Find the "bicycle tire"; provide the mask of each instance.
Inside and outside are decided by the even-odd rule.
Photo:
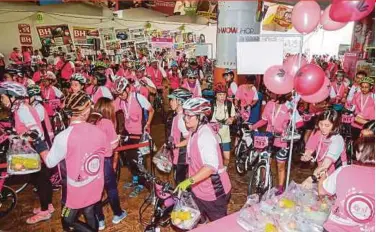
[[[260,196],[260,200],[266,191],[270,190],[273,185],[273,177],[271,171],[269,173],[269,182],[267,186],[265,187],[256,186],[256,188],[253,187],[254,184],[260,185],[261,184],[257,183],[257,179],[261,173],[262,168],[263,169],[266,171],[266,165],[267,165],[265,161],[261,161],[255,165],[252,171],[248,186],[248,195],[257,194]]]
[[[245,159],[243,160],[242,153],[246,151],[246,149],[242,149],[243,147],[246,148],[246,146],[242,140],[241,140],[237,146],[236,146],[235,150],[235,154],[236,160],[235,159],[236,170],[239,175],[244,175],[246,173],[245,166]]]
[[[12,175],[7,178],[5,183],[9,186],[12,186],[15,191],[17,194],[24,190],[25,190],[28,185],[30,181],[30,175]],[[18,179],[14,182],[19,182],[20,179],[22,179],[22,183],[18,183],[14,184],[15,183],[11,180],[14,180],[14,178]],[[21,187],[18,187],[19,186]]]
[[[17,195],[15,191],[11,188],[5,185],[4,185],[1,190],[0,195],[0,218],[4,217],[12,211],[15,207],[17,203]],[[9,203],[9,207],[8,205],[4,203]]]

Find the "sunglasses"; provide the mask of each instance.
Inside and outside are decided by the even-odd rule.
[[[195,77],[188,77],[188,79],[193,80],[198,79]]]

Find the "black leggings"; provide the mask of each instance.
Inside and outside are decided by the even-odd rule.
[[[174,176],[175,184],[177,185],[183,181],[187,178],[188,170],[188,165],[180,164],[176,164],[178,165],[173,165]]]
[[[42,212],[48,210],[48,204],[52,204],[52,186],[50,180],[50,172],[48,168],[43,164],[41,165],[41,169],[39,172],[31,174],[31,181],[33,184],[37,189],[37,192],[39,199]]]
[[[61,213],[62,218],[61,218],[64,231],[68,231],[87,232],[97,232],[98,230],[98,222],[95,216],[95,210],[94,212],[95,204],[79,209],[71,209],[64,206],[62,208],[62,215]],[[85,217],[86,223],[79,220],[79,218],[82,213]]]
[[[140,176],[140,172],[138,166],[139,164],[144,166],[145,164],[145,159],[144,155],[141,154],[138,149],[133,149],[131,150],[127,150],[126,152],[122,152],[121,155],[123,161],[128,167],[130,171],[133,176],[138,176],[138,184],[140,185],[144,185],[146,181],[144,177]],[[137,144],[140,142],[140,138],[137,139],[131,138],[124,144],[128,145],[133,144]]]

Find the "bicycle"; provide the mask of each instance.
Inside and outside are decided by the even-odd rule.
[[[253,167],[258,156],[257,152],[253,149],[252,148],[253,142],[252,135],[252,131],[248,129],[248,123],[244,123],[242,128],[240,130],[240,139],[235,147],[235,160],[236,170],[238,174],[243,175],[247,172],[251,170],[251,167]]]
[[[12,211],[15,207],[17,203],[17,194],[15,190],[14,190],[10,187],[6,185],[5,184],[5,179],[9,176],[6,171],[4,171],[0,173],[0,218],[4,217]],[[6,169],[7,167],[7,163],[1,163],[0,165],[0,169]]]
[[[354,159],[354,147],[354,142],[352,138],[352,129],[351,125],[354,120],[354,115],[352,111],[344,109],[342,114],[341,117],[340,133],[343,137],[345,141],[347,160],[348,165],[350,165],[352,162],[353,157]]]
[[[139,210],[139,220],[142,225],[144,225],[143,219],[143,214],[149,206],[153,203],[154,205],[153,212],[149,223],[147,223],[145,227],[144,232],[154,232],[159,231],[159,226],[165,227],[171,224],[171,213],[177,201],[177,196],[174,195],[171,183],[159,181],[155,176],[147,172],[143,166],[140,166],[139,168],[145,178],[152,188],[150,195],[144,201]],[[150,201],[151,198],[153,202]]]
[[[165,123],[166,117],[166,113],[164,107],[163,94],[163,90],[158,88],[154,99],[153,105],[153,109],[154,108],[156,112],[160,112],[161,114],[162,119],[163,123]]]
[[[252,132],[253,137],[254,151],[258,156],[258,160],[253,169],[251,174],[250,179],[248,186],[248,195],[257,194],[261,197],[265,194],[264,193],[271,189],[273,185],[273,176],[271,170],[271,164],[272,148],[273,142],[275,135],[269,132],[260,132],[254,131],[256,132]]]

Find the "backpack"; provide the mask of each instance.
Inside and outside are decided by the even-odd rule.
[[[139,93],[135,93],[135,97],[142,111],[142,118],[141,122],[142,126],[142,132],[144,132],[144,128],[147,122],[148,118],[149,115],[147,114],[149,113],[148,110],[144,109],[141,105],[137,96],[139,95]]]
[[[231,113],[232,107],[232,102],[228,100],[225,100],[225,103],[227,107],[227,111],[229,118]],[[212,105],[211,103],[211,114],[209,120],[211,121],[213,116],[216,105],[216,101],[213,101]]]

